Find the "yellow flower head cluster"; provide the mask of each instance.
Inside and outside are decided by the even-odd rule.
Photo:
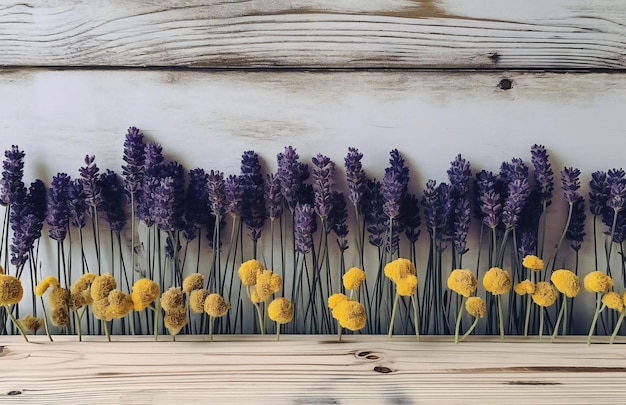
[[[340,293],[336,293],[331,295],[328,299],[328,307],[332,310],[340,303],[349,299],[348,298],[345,294]]]
[[[532,295],[532,300],[538,305],[544,307],[548,307],[554,304],[558,296],[558,292],[552,284],[548,282],[538,282],[535,287],[535,291]]]
[[[466,311],[471,315],[476,318],[483,318],[486,313],[486,304],[482,298],[478,297],[469,297],[466,302],[465,307]]]
[[[267,301],[273,294],[279,291],[282,286],[282,279],[279,275],[274,273],[270,270],[262,270],[257,273],[256,277],[256,281],[253,292],[255,296],[254,302],[258,303]]]
[[[463,296],[468,297],[476,290],[478,283],[477,279],[471,271],[467,269],[454,269],[451,273],[447,281],[448,288]]]
[[[67,309],[63,308],[57,308],[52,310],[51,315],[51,319],[53,324],[60,327],[64,327],[68,325],[69,321],[69,314]]]
[[[203,313],[205,306],[205,301],[209,293],[206,289],[197,289],[192,291],[189,295],[189,306],[192,311],[196,313]]]
[[[166,312],[164,316],[164,325],[172,336],[177,335],[180,331],[187,323],[187,314],[183,306],[172,309]]]
[[[343,283],[344,287],[348,290],[355,290],[365,281],[366,275],[364,271],[356,267],[353,267],[346,272],[343,277]]]
[[[621,296],[614,292],[608,292],[602,295],[602,303],[607,307],[616,311],[621,312],[624,310],[624,302]]]
[[[401,296],[407,297],[412,296],[416,293],[418,284],[418,280],[416,276],[411,274],[406,277],[399,280],[396,285],[397,293]]]
[[[583,280],[584,286],[585,289],[590,292],[603,293],[601,294],[608,292],[613,286],[613,281],[611,277],[602,272],[598,271],[594,271],[586,275]]]
[[[93,301],[96,301],[107,298],[111,291],[117,288],[117,284],[116,281],[111,274],[107,273],[100,276],[96,277],[93,281],[91,285],[91,294]]]
[[[24,318],[19,320],[20,325],[34,334],[36,334],[39,329],[44,325],[43,320],[42,318],[36,318],[30,315],[28,315]]]
[[[7,305],[16,304],[22,300],[23,294],[23,289],[21,281],[16,277],[4,274],[0,274],[0,305]]]
[[[204,306],[204,310],[209,316],[214,317],[221,317],[225,315],[230,308],[230,304],[226,302],[220,294],[214,293],[215,294],[210,294],[206,297]]]
[[[163,293],[160,299],[160,305],[166,312],[177,308],[183,307],[183,294],[182,290],[178,287],[171,287],[169,290]]]
[[[108,305],[106,309],[106,316],[107,320],[116,319],[122,318],[131,311],[135,308],[130,294],[127,294],[119,290],[115,289],[109,293],[108,298]]]
[[[185,278],[183,282],[182,288],[183,292],[188,293],[188,294],[192,291],[202,289],[204,285],[204,278],[202,274],[198,273],[193,273]]]
[[[543,269],[544,265],[544,264],[543,260],[536,256],[532,255],[528,255],[524,257],[522,264],[524,267],[534,271],[539,271]]]
[[[416,271],[415,267],[411,261],[403,258],[399,258],[387,264],[384,269],[384,273],[386,277],[387,277],[396,283],[400,280],[407,277],[409,275],[415,275]]]
[[[38,283],[35,289],[35,295],[39,297],[43,296],[48,289],[49,287],[55,288],[60,286],[60,284],[58,280],[55,276],[46,276],[42,281]]]
[[[569,270],[564,269],[560,269],[553,272],[551,276],[551,280],[554,285],[558,291],[571,298],[577,296],[581,289],[580,279],[576,274]]]
[[[69,322],[69,313],[71,293],[66,288],[54,287],[49,296],[49,303],[52,309],[51,318],[53,324],[60,327],[65,327]]]
[[[90,305],[93,301],[90,289],[93,282],[98,276],[93,273],[87,273],[82,275],[70,289],[70,307],[72,310],[76,310],[86,305]]]
[[[283,298],[276,298],[269,304],[268,309],[268,314],[269,318],[279,324],[284,324],[289,322],[293,319],[294,313],[294,308],[293,304],[289,299]]]
[[[486,291],[490,292],[494,295],[501,295],[507,293],[511,288],[512,284],[512,280],[510,274],[506,271],[502,269],[497,267],[493,267],[486,272],[483,278],[483,285]]]
[[[527,280],[524,280],[519,283],[515,284],[514,289],[515,293],[519,295],[532,294],[535,292],[535,282],[534,284],[531,280],[525,279]]]
[[[146,278],[138,279],[133,286],[131,294],[131,298],[133,302],[135,312],[136,311],[142,311],[157,299],[160,292],[159,287],[157,283],[151,280]]]
[[[366,323],[366,314],[365,307],[357,301],[351,300],[344,300],[337,305],[332,311],[332,315],[339,323],[341,327],[354,331],[362,329]]]
[[[247,286],[251,286],[256,284],[256,278],[258,273],[264,270],[264,266],[256,260],[252,259],[242,263],[238,270],[238,274],[241,280],[243,285]]]

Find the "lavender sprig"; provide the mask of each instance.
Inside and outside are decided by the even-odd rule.
[[[225,194],[227,201],[227,211],[233,218],[238,217],[242,215],[242,210],[244,195],[244,189],[242,180],[242,176],[233,175],[229,175],[225,180],[224,188]]]
[[[159,180],[159,185],[154,189],[153,196],[153,204],[152,213],[155,223],[160,230],[173,232],[177,229],[177,220],[173,214],[175,211],[175,206],[174,179],[171,177],[165,177]]]
[[[68,188],[68,204],[70,212],[70,221],[71,225],[77,228],[82,228],[86,225],[85,214],[88,208],[82,185],[82,179],[74,179],[70,184]]]
[[[523,207],[530,193],[530,187],[527,179],[514,179],[508,186],[508,194],[503,206],[502,215],[502,221],[505,226],[509,228],[514,227],[518,221]]]
[[[83,188],[85,195],[87,204],[92,207],[97,208],[101,206],[103,199],[101,193],[101,187],[99,175],[99,169],[95,161],[95,156],[86,155],[84,161],[86,166],[79,168],[80,175],[83,180]]]
[[[585,222],[586,218],[585,209],[585,200],[581,196],[574,204],[570,223],[566,233],[566,237],[571,243],[571,248],[578,252],[581,249],[585,234]]]
[[[589,208],[592,215],[596,216],[601,215],[604,208],[609,197],[610,187],[607,178],[606,172],[602,171],[596,171],[592,173],[592,178],[589,183],[590,187],[589,196]]]
[[[268,218],[272,221],[278,218],[282,215],[282,206],[283,208],[282,200],[283,196],[281,191],[279,177],[275,174],[268,174],[266,178],[265,185],[265,190],[266,212]]]
[[[409,242],[413,245],[419,238],[420,234],[421,218],[419,206],[419,200],[417,196],[413,194],[407,194],[403,200],[400,209],[400,215],[404,220],[404,232]]]
[[[469,231],[471,220],[471,207],[468,199],[463,198],[458,200],[454,208],[453,232],[452,239],[454,249],[460,256],[467,252],[467,238]],[[461,267],[461,263],[457,263],[457,266]]]
[[[163,162],[164,158],[162,152],[162,146],[154,142],[150,142],[145,145],[145,162],[144,175],[142,183],[142,192],[138,194],[137,211],[137,217],[145,223],[148,227],[153,226],[155,219],[152,212],[152,201],[154,197],[154,193],[157,186],[159,186],[161,178],[161,172],[163,169]]]
[[[66,237],[69,226],[70,213],[69,196],[69,191],[71,180],[69,176],[65,173],[60,173],[52,178],[51,185],[47,197],[47,222],[49,229],[49,236],[53,239],[59,241],[63,241]]]
[[[346,223],[348,215],[347,205],[344,193],[334,191],[332,195],[332,205],[333,203],[332,212],[333,214],[331,220],[332,228],[338,238],[337,242],[342,253],[344,251],[349,247],[346,238],[349,231],[348,225]]]
[[[298,161],[299,157],[294,147],[286,146],[284,152],[277,155],[278,169],[278,175],[283,196],[289,208],[293,212],[298,201],[297,198],[304,179],[304,174],[309,172],[303,172],[304,168]]]
[[[208,176],[208,181],[207,186],[211,210],[217,218],[222,218],[226,214],[228,201],[227,202],[225,191],[225,181],[223,172],[211,170]]]
[[[103,199],[102,209],[106,220],[109,224],[112,231],[118,234],[121,233],[126,223],[127,218],[123,203],[124,201],[124,188],[117,173],[107,169],[100,177],[101,190]]]
[[[313,246],[313,240],[312,236],[315,226],[315,212],[313,207],[308,204],[298,204],[295,208],[295,229],[294,233],[296,250],[298,253],[305,254],[310,252]]]
[[[202,168],[197,168],[189,171],[189,184],[187,190],[185,201],[186,202],[185,219],[188,224],[192,224],[195,228],[199,229],[203,227],[208,227],[211,220],[210,202],[208,188],[208,182],[209,178],[207,173]]]
[[[579,177],[581,173],[579,169],[571,167],[565,167],[561,173],[562,186],[563,196],[565,201],[569,204],[573,204],[580,198],[580,194],[576,191],[580,188],[580,182]]]
[[[46,215],[46,190],[45,186],[41,180],[35,180],[31,185],[22,203],[14,205],[10,215],[10,224],[13,231],[13,239],[10,247],[11,257],[11,263],[17,266],[17,276],[19,277],[24,265],[29,257],[29,252],[31,251],[36,240],[40,238],[43,225]]]
[[[368,238],[370,244],[377,247],[381,247],[384,242],[384,235],[387,228],[386,223],[387,217],[384,213],[382,208],[384,201],[381,190],[382,184],[374,179],[375,180],[367,179],[367,185],[363,200],[363,214],[369,235]]]
[[[256,243],[259,238],[266,219],[264,192],[264,179],[258,155],[255,151],[247,151],[242,155],[241,168],[241,182],[243,189],[242,219],[250,231],[250,236],[253,241],[254,248],[254,255],[256,258]]]
[[[363,158],[363,154],[359,152],[357,148],[349,147],[347,156],[344,159],[346,171],[346,179],[349,191],[349,200],[353,203],[356,208],[360,210],[361,201],[364,195],[367,184],[367,177],[362,167],[361,159]]]
[[[472,174],[469,161],[463,159],[461,153],[451,162],[451,166],[447,171],[451,192],[451,196],[455,199],[465,197],[469,192],[469,185]]]
[[[133,198],[136,193],[141,190],[143,179],[146,159],[145,146],[143,141],[144,135],[135,127],[130,127],[127,132],[124,144],[123,160],[127,163],[122,166],[122,175],[124,178],[124,187],[127,195]]]
[[[313,166],[313,187],[315,195],[314,207],[317,214],[324,222],[331,215],[332,207],[333,178],[334,172],[334,164],[328,157],[321,154],[319,154],[312,158]]]
[[[3,162],[3,168],[2,175],[0,179],[0,205],[9,205],[23,202],[26,194],[26,190],[23,181],[23,174],[25,153],[19,149],[18,145],[12,145],[12,149],[4,151],[5,159]]]
[[[554,187],[554,176],[553,172],[546,149],[543,145],[538,145],[536,144],[531,147],[531,161],[534,167],[534,176],[535,182],[540,193],[542,203],[551,200]]]
[[[387,168],[385,171],[385,175],[382,182],[381,192],[384,200],[383,207],[383,211],[388,218],[393,219],[397,217],[400,213],[400,203],[403,196],[403,185],[400,181],[400,177],[397,171],[392,168]]]

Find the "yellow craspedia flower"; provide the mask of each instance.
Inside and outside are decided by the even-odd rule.
[[[92,304],[92,311],[95,318],[103,321],[107,321],[111,320],[107,318],[107,308],[109,304],[108,297],[97,300],[94,300]]]
[[[242,263],[238,270],[238,274],[243,284],[247,286],[251,286],[257,284],[256,278],[258,273],[264,270],[264,268],[262,264],[256,260],[252,259]]]
[[[534,283],[530,280],[526,279],[515,285],[514,288],[515,293],[519,295],[532,294],[535,292],[535,283]]]
[[[182,287],[183,292],[188,293],[192,291],[202,289],[204,285],[204,278],[202,274],[198,273],[193,273],[185,278],[183,282]]]
[[[276,298],[269,304],[268,309],[268,315],[270,319],[280,324],[284,324],[289,322],[293,319],[294,313],[294,308],[293,304],[289,299],[283,298]]]
[[[624,302],[621,296],[615,292],[608,292],[602,295],[602,303],[607,307],[615,310],[619,312],[622,312],[624,308]]]
[[[406,277],[398,280],[396,284],[397,292],[400,296],[406,296],[404,297],[412,296],[416,293],[418,284],[418,278],[414,275],[409,275]]]
[[[76,291],[72,289],[71,291],[70,289],[69,308],[72,310],[76,310],[82,307],[91,303],[92,301],[90,293],[87,291]]]
[[[146,278],[138,279],[133,286],[131,294],[131,298],[133,302],[135,311],[141,311],[143,310],[156,300],[160,292],[159,287],[157,283],[151,280]]]
[[[93,282],[98,276],[97,274],[91,273],[85,273],[79,278],[71,288],[71,290],[80,291],[84,291],[90,288]]]
[[[389,278],[393,281],[397,283],[399,279],[404,278],[410,274],[416,275],[416,271],[415,267],[411,261],[403,258],[399,258],[389,263],[385,266],[384,271],[385,276]]]
[[[447,284],[448,288],[454,291],[463,296],[468,297],[475,291],[478,285],[478,281],[474,275],[470,270],[466,269],[454,269],[451,273],[448,279]]]
[[[192,311],[196,313],[203,313],[205,306],[205,301],[209,293],[206,289],[199,289],[191,291],[189,298],[189,306]]]
[[[258,297],[258,302],[264,302],[268,300],[277,290],[274,289],[275,286],[272,281],[274,274],[271,270],[265,270],[257,273],[256,279],[255,290]]]
[[[467,312],[471,315],[476,318],[483,318],[486,314],[486,303],[482,298],[478,297],[469,297],[466,301],[465,308]]]
[[[220,294],[214,293],[207,296],[205,300],[204,310],[209,316],[214,317],[220,317],[226,315],[226,314],[230,308],[230,304],[226,302]]]
[[[558,296],[558,292],[554,286],[554,285],[548,282],[538,282],[535,287],[535,291],[532,295],[532,300],[538,305],[544,307],[548,307],[554,304]]]
[[[54,308],[51,313],[51,317],[52,323],[56,326],[60,327],[64,327],[68,325],[69,321],[69,315],[68,308]]]
[[[35,289],[35,295],[39,297],[43,296],[47,290],[51,287],[55,288],[60,286],[60,284],[58,280],[55,276],[46,276],[42,281],[38,283]]]
[[[483,285],[486,291],[490,292],[494,295],[499,295],[506,294],[511,289],[512,285],[512,280],[510,274],[506,271],[502,269],[497,267],[493,267],[488,270],[485,274],[483,278]]]
[[[256,304],[264,302],[265,301],[262,301],[259,295],[256,290],[256,288],[252,288],[251,292],[250,293],[250,299],[252,303],[256,303]]]
[[[349,299],[348,298],[345,294],[340,293],[336,293],[331,295],[328,299],[328,305],[329,309],[333,309],[340,303]]]
[[[343,283],[344,287],[348,290],[355,290],[365,281],[366,275],[364,271],[356,267],[353,267],[344,274],[343,279]]]
[[[164,325],[168,330],[171,335],[177,335],[180,331],[187,323],[187,314],[183,306],[173,308],[165,313],[164,318]]]
[[[115,289],[109,293],[108,298],[108,305],[106,309],[106,319],[116,319],[124,317],[128,313],[133,310],[134,305],[131,296],[119,290]]]
[[[357,301],[350,300],[341,302],[333,311],[333,315],[337,311],[337,319],[341,327],[354,331],[362,329],[366,323],[366,314],[365,307]]]
[[[182,290],[178,287],[171,287],[169,290],[163,293],[160,299],[160,303],[162,310],[169,311],[175,308],[183,307],[183,294]]]
[[[16,304],[22,300],[23,294],[23,289],[21,281],[17,277],[9,275],[0,274],[0,305],[7,305]]]
[[[526,255],[523,260],[522,265],[527,268],[534,271],[539,271],[543,269],[544,265],[544,264],[543,260],[536,256],[532,255]]]
[[[70,302],[70,291],[64,288],[58,287],[53,289],[49,295],[49,303],[52,309],[63,308],[68,309]]]
[[[577,296],[581,289],[580,279],[576,274],[569,270],[564,269],[560,269],[553,272],[551,276],[551,280],[554,285],[558,291],[571,298]]]
[[[0,265],[0,274],[5,274],[4,268]]]
[[[42,318],[36,318],[31,315],[28,315],[24,318],[19,320],[20,325],[34,334],[36,334],[39,329],[44,325],[43,320]]]
[[[283,283],[283,281],[282,277],[275,273],[272,273],[271,279],[270,282],[271,287],[274,292],[275,293],[279,291],[282,287]]]
[[[117,288],[116,281],[110,273],[106,273],[102,275],[97,277],[93,281],[91,285],[91,295],[93,300],[97,301],[108,297],[109,293],[113,290]]]
[[[613,286],[613,281],[611,277],[600,271],[595,271],[586,275],[583,280],[584,287],[588,292],[604,293],[608,292]]]

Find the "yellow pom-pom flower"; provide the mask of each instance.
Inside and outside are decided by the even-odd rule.
[[[78,291],[83,291],[88,290],[93,282],[98,276],[97,274],[91,273],[85,273],[79,278],[71,288],[71,290]]]
[[[92,306],[92,311],[95,318],[103,321],[107,321],[111,320],[107,318],[107,308],[109,304],[108,297],[97,300],[93,301]]]
[[[551,276],[551,280],[554,285],[558,291],[571,298],[577,296],[581,289],[580,279],[576,274],[569,270],[564,269],[560,269],[553,272]]]
[[[329,309],[333,310],[338,304],[349,299],[348,298],[345,294],[340,293],[336,293],[331,295],[328,299],[328,305]]]
[[[264,267],[261,263],[256,260],[252,259],[245,262],[241,264],[239,268],[238,273],[243,285],[247,286],[251,286],[257,284],[256,278],[258,273],[263,271]]]
[[[468,297],[476,290],[478,283],[477,279],[471,271],[467,269],[454,269],[451,273],[447,281],[448,288],[454,291],[463,296]]]
[[[536,256],[532,255],[528,255],[524,257],[522,264],[524,267],[534,271],[539,271],[543,269],[544,265],[544,264],[543,260]]]
[[[64,288],[58,287],[53,289],[49,295],[49,303],[52,309],[63,308],[68,309],[70,304],[70,291]]]
[[[36,318],[31,315],[28,315],[24,318],[19,320],[20,325],[34,334],[36,334],[38,330],[42,328],[44,324],[44,323],[42,318]]]
[[[273,272],[271,278],[270,283],[271,287],[274,292],[275,293],[279,291],[282,287],[283,283],[283,279],[278,274],[274,273]]]
[[[59,327],[65,327],[68,325],[69,321],[69,315],[68,308],[56,308],[52,310],[51,315],[51,319],[53,324]]]
[[[344,287],[348,290],[355,290],[365,281],[366,275],[364,271],[356,267],[353,267],[346,272],[343,277],[343,283]]]
[[[131,311],[133,310],[134,305],[131,296],[119,290],[115,289],[110,292],[108,296],[108,305],[106,309],[106,319],[118,319],[123,317]]]
[[[269,270],[266,270],[258,272],[256,278],[255,291],[257,295],[258,299],[257,303],[267,301],[274,293],[279,291],[275,289],[277,283],[273,283],[274,273]]]
[[[465,308],[467,312],[471,315],[476,318],[483,318],[486,314],[486,304],[482,298],[478,297],[469,297],[466,301]]]
[[[204,313],[205,301],[209,293],[206,289],[198,289],[190,292],[189,298],[189,306],[192,311],[196,313]]]
[[[58,280],[55,276],[46,276],[42,281],[38,283],[35,289],[35,295],[39,297],[43,296],[48,289],[49,287],[55,288],[60,286],[60,284]]]
[[[164,320],[164,326],[168,329],[169,333],[173,336],[177,335],[180,331],[187,323],[187,314],[183,306],[172,308],[165,313]]]
[[[207,296],[205,300],[204,310],[209,316],[214,317],[221,317],[225,315],[230,308],[230,304],[226,302],[220,294],[214,293]]]
[[[494,295],[501,295],[507,293],[511,288],[512,284],[512,280],[510,274],[506,271],[502,269],[497,267],[493,267],[488,270],[485,274],[483,278],[483,285],[486,291],[490,292]]]
[[[183,282],[182,288],[183,292],[188,294],[192,291],[202,289],[204,285],[204,278],[202,274],[198,273],[193,273],[185,278]]]
[[[109,293],[113,290],[117,288],[116,281],[110,273],[106,273],[102,275],[97,277],[93,281],[91,285],[91,295],[93,300],[97,301],[108,297]]]
[[[624,308],[624,302],[621,296],[615,292],[608,292],[602,295],[602,302],[605,306],[609,308],[617,311],[622,312]]]
[[[586,275],[583,280],[584,286],[585,289],[590,292],[601,293],[603,294],[609,291],[613,286],[613,281],[611,277],[602,272],[598,271],[594,271]]]
[[[554,286],[554,285],[548,282],[538,282],[535,287],[535,291],[532,295],[532,300],[538,305],[544,307],[548,307],[554,304],[558,296],[558,292]]]
[[[157,299],[160,291],[159,287],[157,283],[151,280],[146,278],[138,279],[133,286],[131,294],[131,298],[133,302],[135,312],[136,311],[142,311]]]
[[[385,276],[389,278],[393,281],[397,283],[399,279],[404,278],[411,274],[414,275],[416,274],[416,270],[414,265],[409,259],[399,258],[389,263],[385,266],[384,271]]]
[[[406,277],[398,280],[396,284],[397,292],[400,296],[406,296],[404,297],[412,296],[416,293],[418,284],[418,278],[414,275],[409,275]]]
[[[514,289],[515,293],[519,295],[532,294],[534,293],[535,289],[535,282],[534,284],[531,280],[525,279],[527,280],[524,280],[519,283],[515,284]]]
[[[340,303],[333,311],[333,316],[337,315],[336,318],[338,320],[341,327],[354,331],[362,329],[366,323],[366,314],[365,307],[357,301],[348,300]]]
[[[4,274],[0,274],[0,305],[7,305],[16,304],[20,302],[23,296],[23,289],[21,281],[16,277]]]
[[[289,299],[283,298],[276,298],[269,304],[268,309],[268,315],[270,319],[280,324],[284,324],[289,322],[293,319],[294,313],[294,308],[293,304]]]
[[[161,295],[160,302],[161,308],[167,312],[176,308],[183,307],[183,294],[182,290],[178,287],[172,287]]]

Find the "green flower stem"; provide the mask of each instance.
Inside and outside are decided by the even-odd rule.
[[[104,328],[105,334],[107,338],[108,342],[111,342],[111,339],[108,326],[108,321],[102,320],[102,321]]]
[[[558,330],[561,320],[564,319],[564,315],[566,312],[566,307],[567,297],[563,294],[563,299],[560,311],[556,322],[554,327],[554,331],[551,338],[553,341],[558,334]],[[566,335],[565,322],[564,320],[563,334]]]
[[[617,322],[613,332],[610,338],[609,343],[609,344],[613,344],[615,338],[620,328],[621,324],[623,320],[626,315],[626,310],[623,310],[620,314],[620,316]]]
[[[263,318],[259,305],[256,303],[254,303],[254,306],[256,310],[259,324],[260,330],[262,335],[266,334],[265,333],[265,330],[264,325]]]
[[[499,324],[499,328],[500,336],[501,340],[504,340],[504,323],[502,306],[502,302],[501,295],[497,295],[498,310]]]
[[[338,331],[338,341],[341,342],[342,340],[342,328],[339,322],[340,321],[337,321]]]
[[[606,306],[603,304],[601,304],[601,295],[598,293],[596,293],[597,298],[596,301],[596,309],[592,321],[588,335],[587,341],[587,345],[590,345],[591,341],[598,318],[599,315]]]
[[[417,292],[415,295],[411,297],[411,302],[412,300],[414,314],[413,318],[415,329],[416,337],[416,341],[419,342],[420,338],[419,330],[418,317],[419,310],[418,305]]]
[[[15,326],[19,331],[24,338],[26,342],[30,342],[29,341],[22,327],[16,319],[12,313],[12,312],[8,305],[4,305],[5,309],[11,320]]]
[[[279,341],[280,337],[280,332],[281,326],[277,321],[276,326],[276,340]]]
[[[156,306],[155,308],[151,307],[148,307],[154,311],[154,326],[153,324],[154,341],[157,342],[158,340],[158,321],[161,308],[160,307],[160,301],[158,298],[156,301]]]
[[[474,321],[470,327],[466,332],[459,340],[459,341],[463,341],[466,337],[470,335],[471,333],[475,328],[479,320],[479,319],[477,316],[474,320]]]
[[[528,336],[529,326],[530,314],[532,302],[531,301],[531,294],[527,294],[526,310],[524,326],[524,336]]]
[[[210,341],[213,341],[213,328],[215,319],[213,316],[209,316],[209,337]]]
[[[539,306],[540,315],[539,334],[539,339],[541,340],[543,334],[544,320],[544,308],[541,306]]]
[[[78,310],[74,309],[73,311],[76,323],[76,329],[78,337],[79,342],[82,341],[81,324],[81,318],[79,314],[78,315]]]
[[[44,317],[43,316],[44,321],[44,325],[46,333],[50,341],[53,342],[53,338],[52,338],[50,333],[49,326],[47,318],[47,313],[46,311],[44,302],[43,297],[40,297],[41,300]]]
[[[460,325],[462,317],[464,307],[468,297],[464,296],[460,305],[457,316],[456,320],[455,333],[455,344],[458,344],[459,340],[459,335]]]
[[[400,296],[397,290],[395,295],[390,322],[388,334],[388,338],[391,338],[393,334],[393,330],[395,318],[396,315],[399,298]]]

